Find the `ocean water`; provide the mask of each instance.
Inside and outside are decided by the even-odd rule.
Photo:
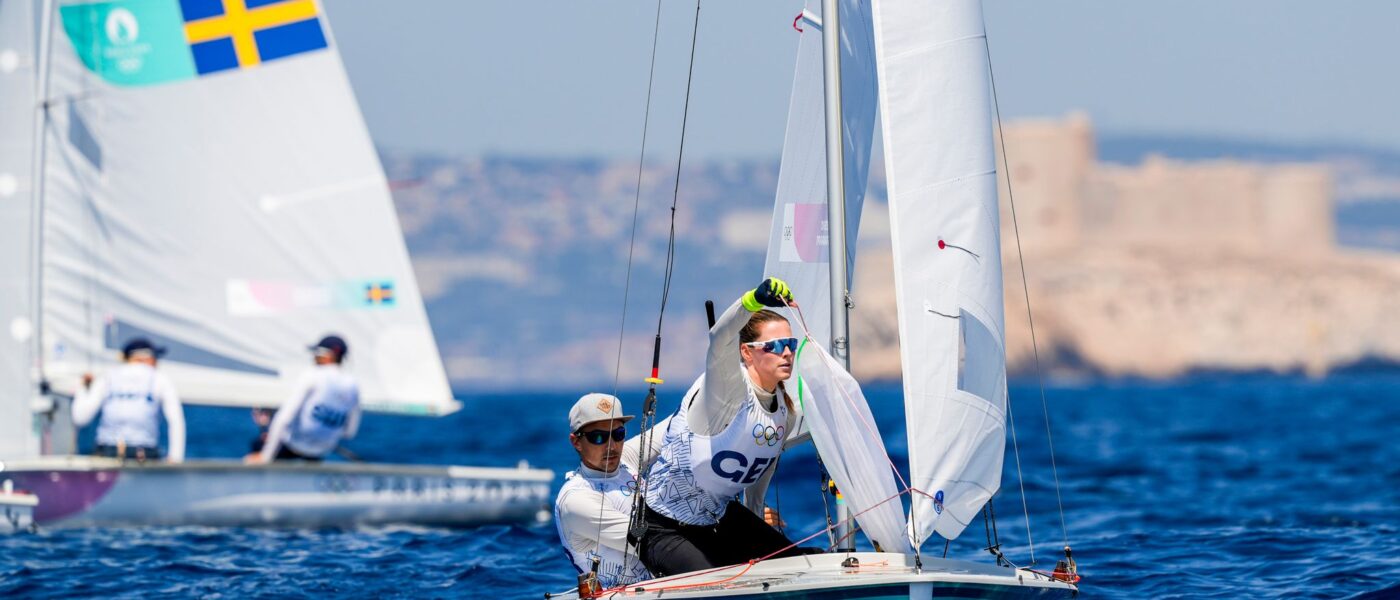
[[[1400,375],[1355,375],[1319,381],[1266,377],[1206,378],[1166,383],[1108,383],[1052,387],[1047,393],[1064,518],[1062,527],[1038,388],[1012,386],[1020,475],[1009,443],[1004,484],[994,501],[998,538],[1011,561],[1050,569],[1067,537],[1080,567],[1085,598],[1400,597]],[[533,598],[572,587],[574,576],[558,546],[553,524],[456,530],[406,527],[355,530],[171,529],[52,530],[0,538],[0,598],[67,597],[448,597]],[[576,394],[518,394],[464,397],[464,411],[440,420],[371,416],[350,447],[368,460],[513,466],[522,459],[563,473],[576,462],[566,439],[565,413]],[[824,520],[815,461],[809,446],[788,452],[769,502],[778,504],[793,538],[821,530]],[[245,411],[189,408],[190,456],[239,456],[254,431]],[[898,387],[873,387],[866,391],[895,461],[904,464],[902,411]],[[976,522],[948,546],[948,556],[988,561],[986,527]],[[660,408],[673,411],[681,391],[667,389]],[[638,407],[641,394],[623,395],[628,407]],[[942,543],[930,542],[924,552],[942,554]]]

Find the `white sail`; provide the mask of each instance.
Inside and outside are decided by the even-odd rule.
[[[822,31],[819,18],[806,10],[795,25],[801,29],[781,165],[764,274],[785,279],[802,307],[813,337],[825,345],[831,344],[830,270],[827,223],[828,219],[823,81]],[[847,240],[856,240],[869,169],[876,110],[876,93],[870,3],[853,0],[840,1],[842,117]],[[847,244],[847,272],[853,275],[855,243]]]
[[[839,362],[809,337],[804,340],[796,365],[801,378],[796,389],[815,444],[826,468],[842,493],[866,536],[882,551],[908,553],[912,551],[904,532],[905,521],[900,487],[896,485],[894,468],[863,393],[854,378],[842,368]]]
[[[913,495],[909,534],[916,546],[935,531],[949,540],[958,536],[999,486],[1004,449],[1006,402],[1002,276],[987,59],[981,7],[975,0],[878,3],[873,10],[900,333],[912,487],[923,492]]]
[[[55,28],[43,238],[42,324],[45,373],[58,390],[72,390],[79,374],[109,364],[126,338],[145,334],[171,350],[161,365],[188,402],[240,406],[276,406],[311,362],[305,347],[327,333],[340,333],[351,346],[347,366],[359,380],[366,409],[439,415],[456,410],[404,244],[384,174],[349,85],[321,6],[312,0],[264,0],[247,3],[247,13],[229,19],[219,1],[117,0],[61,6]]]
[[[30,402],[34,390],[31,375],[32,342],[28,335],[32,332],[29,280],[31,228],[30,191],[33,118],[35,114],[34,52],[35,48],[33,0],[0,0],[0,459],[37,455],[37,442],[33,435]]]

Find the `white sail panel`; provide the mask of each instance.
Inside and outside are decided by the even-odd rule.
[[[822,29],[818,16],[806,10],[795,26],[801,28],[794,79],[764,275],[785,279],[803,308],[813,337],[825,344],[831,343],[830,279],[823,81]],[[869,2],[843,0],[839,3],[841,38],[841,71],[844,171],[847,240],[856,240],[869,169],[876,110],[876,94],[873,43]],[[847,272],[853,276],[855,243],[847,244]],[[820,2],[814,2],[814,9],[820,10]]]
[[[54,46],[54,76],[45,204],[43,318],[46,373],[58,389],[71,389],[80,373],[110,363],[124,340],[144,334],[171,349],[162,366],[188,402],[240,406],[276,406],[311,362],[306,346],[328,333],[341,334],[351,346],[347,366],[359,380],[366,409],[439,415],[456,409],[425,313],[386,182],[319,4],[303,1],[276,4],[247,39],[222,32],[241,23],[221,23],[220,4],[162,0],[119,0],[107,3],[63,6]]]
[[[897,486],[892,463],[863,393],[854,378],[813,337],[805,337],[796,364],[798,398],[824,466],[844,496],[865,535],[882,551],[908,553],[912,550],[906,537],[901,488]]]
[[[1005,443],[1006,402],[1002,276],[987,59],[981,9],[977,0],[880,2],[875,5],[874,22],[901,345],[912,486],[923,493],[914,493],[909,526],[911,539],[917,546],[934,531],[949,540],[958,536],[999,486]]]
[[[30,271],[31,189],[33,122],[35,111],[34,51],[35,47],[33,1],[0,1],[0,108],[0,188],[0,460],[37,455],[37,441],[34,436],[30,404],[34,389],[31,372],[32,356],[32,318],[29,285]]]

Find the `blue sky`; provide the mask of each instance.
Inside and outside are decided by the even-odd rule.
[[[1058,115],[1077,108],[1088,112],[1102,134],[1183,134],[1302,143],[1327,141],[1400,149],[1400,34],[1400,3],[1375,0],[1308,2],[1293,0],[1172,1],[986,0],[985,9],[1002,113],[1008,118]],[[494,153],[539,156],[635,157],[639,147],[656,2],[593,1],[587,2],[416,0],[388,3],[363,0],[323,0],[373,138],[388,149],[471,155]],[[776,157],[780,151],[797,38],[790,24],[804,4],[790,0],[705,0],[702,7],[686,152],[689,157]],[[679,128],[694,2],[664,0],[648,155],[673,157]]]

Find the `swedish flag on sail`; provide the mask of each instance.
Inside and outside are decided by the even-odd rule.
[[[317,0],[114,0],[61,6],[60,11],[64,31],[84,66],[107,82],[123,86],[139,86],[179,81],[226,71],[253,68],[263,63],[328,48],[328,43]]]
[[[184,29],[197,70],[200,75],[231,69],[252,67],[264,62],[324,48],[328,45],[317,15],[315,0],[180,0],[185,25]]]

